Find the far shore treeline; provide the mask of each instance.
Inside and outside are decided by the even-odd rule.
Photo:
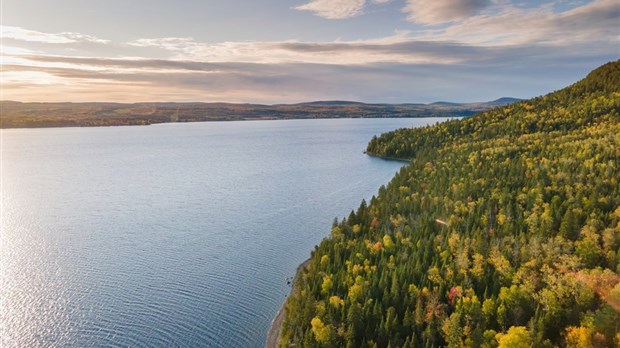
[[[343,220],[334,224],[330,235],[316,247],[306,269],[301,272],[286,303],[280,347],[620,347],[620,127],[620,60],[595,69],[585,79],[554,93],[487,111],[471,117],[416,129],[400,129],[371,139],[366,152],[377,156],[410,159],[410,163],[371,199]]]
[[[472,103],[454,103],[440,102],[429,104],[372,104],[343,101],[324,101],[294,104],[265,105],[257,104],[209,103],[137,103],[133,104],[111,103],[24,103],[12,101],[0,101],[1,114],[0,128],[82,127],[97,126],[145,125],[161,123],[214,121],[266,120],[281,119],[353,118],[418,117],[465,117],[490,108],[519,101],[514,98],[501,98],[490,102]]]

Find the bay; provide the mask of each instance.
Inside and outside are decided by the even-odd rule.
[[[263,347],[269,324],[290,289],[286,281],[319,241],[329,233],[333,219],[345,217],[389,181],[403,163],[378,159],[362,154],[371,136],[402,127],[419,127],[446,119],[346,119],[227,122],[172,124],[136,127],[27,129],[2,130],[1,145],[2,215],[0,253],[0,334],[2,347],[41,347],[58,346],[81,347],[116,346],[147,347]]]

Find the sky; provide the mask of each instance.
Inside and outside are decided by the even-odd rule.
[[[591,70],[607,62],[620,59],[620,0],[557,0],[551,1],[509,0],[170,0],[1,0],[1,99],[28,102],[81,102],[90,101],[123,102],[191,102],[292,103],[319,100],[345,100],[388,103],[469,102],[488,101],[503,97],[530,98],[562,88],[582,78]]]

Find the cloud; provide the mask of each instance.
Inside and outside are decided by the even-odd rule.
[[[81,42],[108,43],[110,40],[104,40],[93,36],[72,32],[50,33],[46,33],[38,31],[30,30],[19,27],[11,26],[0,26],[0,36],[4,39],[11,39],[20,41],[45,43],[54,44],[67,44]]]
[[[355,17],[364,13],[364,8],[366,4],[366,0],[313,0],[305,4],[295,7],[296,10],[309,11],[318,16],[329,19],[341,19]],[[379,0],[378,3],[388,2],[386,0]]]
[[[47,57],[63,63],[97,64],[100,69],[84,69],[79,65],[69,68],[38,66],[3,66],[3,76],[13,76],[5,85],[4,98],[26,101],[41,101],[43,96],[49,101],[218,101],[274,103],[332,99],[343,99],[373,102],[431,102],[439,100],[464,101],[480,101],[494,99],[503,96],[530,97],[556,89],[581,78],[589,70],[609,58],[605,56],[595,57],[596,64],[582,62],[576,67],[572,58],[563,57],[565,52],[543,58],[539,57],[529,58],[528,54],[504,65],[498,61],[450,65],[438,64],[407,64],[386,62],[369,65],[344,65],[293,63],[276,64],[173,62],[158,60],[139,61],[123,59],[97,61],[90,59],[81,62],[63,57]],[[20,80],[23,73],[35,81]],[[471,88],[472,81],[476,81],[476,88]]]
[[[431,25],[461,20],[476,13],[491,4],[491,0],[435,0],[431,1],[423,0],[408,0],[402,11],[407,13],[407,19],[414,22],[424,24],[431,24]]]
[[[565,38],[570,37],[579,40],[592,40],[592,34],[602,38],[614,38],[617,43],[620,33],[620,3],[616,0],[596,0],[591,3],[560,14],[556,16],[547,24],[549,32],[552,35],[550,41],[556,36]]]
[[[1,51],[3,55],[24,55],[31,54],[35,53],[35,51],[20,47],[1,45],[0,48],[0,53]]]
[[[550,45],[572,45],[591,42],[608,43],[618,44],[618,23],[620,23],[620,6],[616,0],[596,0],[587,4],[565,12],[555,13],[551,4],[533,8],[522,8],[511,5],[502,6],[498,13],[484,14],[473,16],[440,30],[429,30],[422,37],[429,40],[456,40],[468,44],[501,45],[539,44]]]
[[[548,46],[534,43],[528,44],[494,46],[466,44],[450,41],[417,40],[404,36],[393,36],[380,39],[368,40],[324,42],[304,42],[294,41],[221,44],[227,49],[220,52],[214,52],[213,45],[204,45],[191,41],[188,46],[199,47],[186,58],[185,46],[168,49],[181,51],[171,59],[115,58],[60,56],[45,55],[30,53],[7,55],[5,63],[18,65],[105,71],[110,70],[130,73],[150,71],[155,72],[236,72],[235,67],[258,66],[288,66],[292,64],[369,67],[379,64],[431,64],[438,66],[459,65],[463,66],[480,65],[509,65],[535,58],[537,62],[548,62],[565,57],[575,58],[580,57],[588,58],[613,54],[613,49],[594,41],[572,44]],[[201,51],[209,51],[208,56],[201,55]]]
[[[12,69],[21,69],[17,66],[21,66],[62,67],[68,67],[74,70],[85,70],[127,72],[127,73],[148,71],[169,73],[170,72],[208,72],[212,73],[217,72],[235,72],[235,65],[241,63],[217,63],[156,59],[116,58],[101,58],[79,57],[35,55],[22,55],[20,65],[13,65]]]
[[[429,102],[443,99],[457,101],[488,100],[503,96],[529,97],[547,92],[573,82],[598,65],[618,58],[620,7],[616,0],[597,0],[562,12],[550,5],[527,8],[493,0],[493,4],[463,19],[437,26],[418,26],[407,32],[401,31],[389,36],[364,40],[302,41],[298,40],[208,43],[185,37],[144,38],[133,41],[101,44],[88,41],[91,36],[74,33],[49,34],[20,28],[3,31],[3,37],[11,37],[9,49],[3,49],[3,97],[9,99],[40,101],[135,101],[146,100],[173,101],[227,101],[273,103],[303,101],[315,99],[347,99],[381,102]],[[472,81],[476,81],[476,88],[471,88]]]
[[[280,63],[302,63],[348,65],[353,64],[368,64],[387,61],[407,63],[453,63],[474,58],[481,53],[479,49],[471,45],[467,46],[452,42],[438,42],[412,39],[405,34],[399,33],[395,35],[378,39],[347,41],[319,42],[303,42],[294,40],[266,42],[226,42],[214,44],[201,43],[183,38],[144,39],[129,44],[134,46],[153,47],[167,50],[173,53],[173,58],[177,60],[189,60],[215,62],[238,62],[271,64]]]
[[[172,50],[183,49],[189,46],[195,46],[196,44],[193,38],[189,37],[184,37],[180,38],[176,37],[169,37],[165,38],[140,39],[127,43],[131,46],[142,47],[158,47],[163,49]]]

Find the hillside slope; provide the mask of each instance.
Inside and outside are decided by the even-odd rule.
[[[400,129],[371,140],[366,152],[380,156],[412,159],[370,203],[362,202],[358,210],[334,226],[330,236],[314,249],[308,268],[296,281],[294,294],[287,301],[280,346],[329,347],[530,347],[575,346],[586,347],[613,347],[620,344],[620,247],[620,60],[602,66],[572,86],[547,95],[478,114],[470,118],[417,129]]]

